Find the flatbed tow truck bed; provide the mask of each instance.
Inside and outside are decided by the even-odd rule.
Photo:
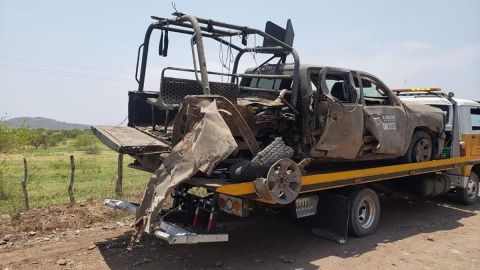
[[[317,194],[315,202],[319,204],[314,217],[322,223],[315,222],[311,232],[317,235],[342,244],[347,242],[348,222],[350,207],[350,201],[342,196],[338,196],[330,192],[317,192],[331,190],[349,186],[360,185],[418,175],[434,174],[447,174],[458,182],[451,182],[452,186],[465,186],[466,177],[452,172],[461,172],[465,170],[471,170],[475,165],[480,164],[480,157],[465,156],[417,163],[380,166],[358,169],[319,173],[306,173],[302,178],[301,195]],[[209,192],[215,194],[215,200],[206,203],[200,210],[210,212],[209,224],[217,220],[217,213],[210,211],[209,207],[214,209],[219,197],[241,200],[253,200],[266,205],[274,205],[275,202],[261,198],[256,194],[253,182],[231,183],[228,179],[218,178],[191,178],[186,184],[196,187],[204,187]],[[190,226],[181,225],[173,221],[161,220],[153,234],[157,237],[166,241],[171,244],[190,244],[206,242],[223,242],[228,241],[228,234],[217,232],[213,233],[208,229],[196,229],[196,221]],[[113,208],[135,213],[137,205],[118,200],[106,199],[105,204]],[[297,218],[312,215],[312,206],[304,201],[303,212],[297,213]],[[199,211],[195,211],[197,217]]]
[[[309,174],[302,176],[302,184],[301,193],[305,193],[367,183],[404,177],[429,173],[442,172],[458,168],[462,168],[466,166],[471,166],[480,163],[480,158],[474,157],[460,157],[416,163],[408,164],[402,164],[351,170],[334,172]],[[192,179],[191,182],[216,192],[232,196],[245,196],[250,197],[255,196],[254,182],[236,183],[229,184],[223,180],[202,179]],[[264,203],[269,201],[262,200]]]

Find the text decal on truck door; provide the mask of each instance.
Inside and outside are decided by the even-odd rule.
[[[396,124],[396,117],[393,115],[385,115],[387,116],[382,116],[383,128],[385,130],[395,130],[397,129]]]

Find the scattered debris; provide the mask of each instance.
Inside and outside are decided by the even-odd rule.
[[[65,259],[61,259],[57,261],[58,266],[59,265],[63,265],[62,266],[67,264],[67,261]]]
[[[90,245],[88,248],[88,250],[92,250],[96,248],[96,245]]]
[[[426,239],[429,241],[433,241],[431,242],[435,241],[435,240],[433,235],[429,235],[429,237],[428,235]]]
[[[0,240],[0,245],[4,245],[8,243],[7,242],[3,240]]]
[[[35,236],[37,233],[34,231],[29,231],[28,234],[30,236]]]

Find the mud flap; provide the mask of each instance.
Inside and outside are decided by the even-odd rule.
[[[312,233],[321,237],[331,240],[340,244],[345,244],[347,240],[350,202],[347,198],[338,194],[328,192],[324,192],[318,195],[319,197],[316,215],[311,217],[312,225]]]

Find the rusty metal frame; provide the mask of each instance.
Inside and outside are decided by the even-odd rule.
[[[203,100],[216,100],[218,108],[224,110],[231,114],[233,123],[238,129],[248,148],[253,156],[257,155],[260,150],[259,146],[256,140],[255,136],[245,120],[240,113],[235,105],[223,96],[215,95],[207,95],[203,96],[189,95],[191,96],[186,96],[185,100],[186,104],[196,106]],[[188,108],[183,105],[178,114],[177,119],[181,119],[187,112]],[[173,134],[180,134],[180,122],[174,123]],[[173,144],[177,143],[181,138],[175,137]]]
[[[148,26],[143,43],[142,57],[140,65],[140,69],[138,81],[138,92],[144,91],[145,78],[150,40],[153,30],[166,30],[178,33],[192,35],[197,49],[196,55],[198,60],[202,83],[205,95],[210,95],[208,79],[208,74],[203,43],[203,37],[211,38],[238,51],[231,74],[236,74],[241,56],[246,52],[252,52],[266,54],[272,54],[279,57],[285,57],[291,54],[294,61],[294,72],[293,76],[291,104],[295,107],[297,100],[300,62],[298,53],[293,47],[260,30],[244,26],[235,25],[207,19],[186,15],[179,13],[174,13],[174,17],[170,19],[152,16],[156,21]],[[242,48],[232,43],[222,39],[222,37],[240,36],[238,35],[258,35],[276,45],[271,47],[260,47]]]

